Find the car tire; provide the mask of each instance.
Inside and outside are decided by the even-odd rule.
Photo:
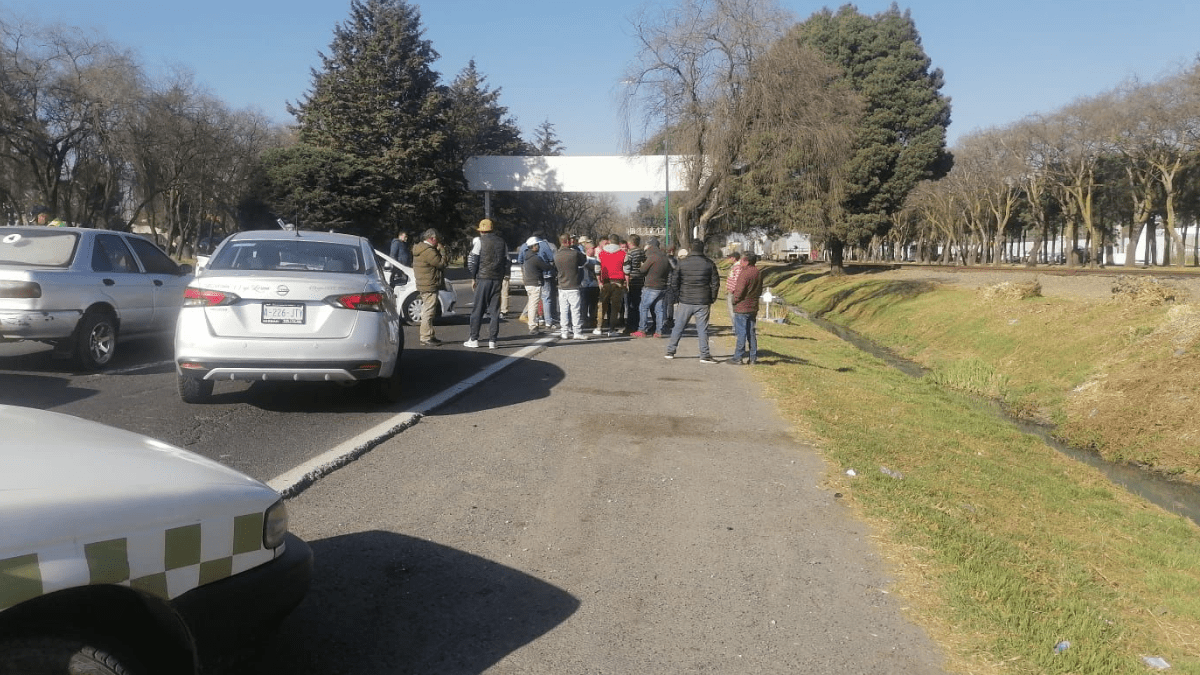
[[[110,363],[116,352],[118,333],[115,317],[108,311],[96,310],[89,310],[82,318],[77,328],[75,350],[75,359],[84,370],[99,370]]]
[[[369,387],[372,397],[381,404],[389,404],[398,402],[401,398],[403,393],[401,370],[401,365],[404,347],[402,342],[399,348],[395,365],[392,373],[388,378],[380,377],[369,380],[364,383]]]
[[[19,638],[0,641],[0,675],[138,675],[142,672],[134,660],[121,657],[84,639],[48,636]]]
[[[410,325],[414,325],[420,322],[423,304],[421,295],[418,291],[410,294],[404,301],[402,305],[402,313],[404,318]]]
[[[210,380],[206,380],[185,375],[179,375],[178,380],[178,389],[180,397],[184,402],[192,404],[204,403],[209,399],[212,394],[214,387],[214,382]]]

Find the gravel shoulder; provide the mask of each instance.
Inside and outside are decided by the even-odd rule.
[[[317,561],[310,596],[285,623],[258,672],[361,673],[782,673],[943,673],[941,650],[905,618],[870,532],[823,482],[828,469],[816,451],[793,433],[747,374],[730,366],[698,363],[695,337],[685,337],[676,360],[662,359],[665,341],[616,339],[561,343],[515,365],[289,501],[294,531],[313,545]],[[713,354],[729,354],[718,339]]]

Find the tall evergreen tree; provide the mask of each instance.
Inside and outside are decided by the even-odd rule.
[[[922,180],[936,180],[946,175],[954,162],[945,145],[946,131],[950,121],[950,100],[939,92],[944,83],[942,70],[932,68],[910,14],[893,3],[888,10],[871,17],[860,14],[853,5],[845,5],[835,13],[827,8],[796,27],[790,36],[823,54],[832,63],[841,68],[846,82],[864,98],[865,110],[855,130],[855,150],[846,167],[845,217],[841,227],[832,228],[827,243],[835,270],[841,267],[843,246],[866,243],[872,236],[886,233],[909,192]]]
[[[447,97],[431,64],[439,57],[429,41],[423,38],[419,9],[403,0],[352,0],[349,20],[335,28],[329,55],[321,54],[323,67],[312,72],[312,88],[301,102],[288,108],[298,121],[299,140],[303,144],[344,153],[367,163],[383,196],[375,222],[367,227],[380,238],[401,229],[415,231],[431,224],[443,223],[451,216],[454,179],[448,156],[449,135],[446,129]]]
[[[488,88],[485,75],[480,74],[473,59],[450,85],[448,93],[449,98],[448,129],[452,140],[451,164],[461,168],[469,157],[473,156],[526,154],[528,147],[521,137],[520,130],[506,108],[499,103],[500,90]],[[492,195],[492,211],[500,234],[512,245],[516,242],[523,227],[518,201],[519,195],[497,193]],[[468,238],[474,235],[474,227],[484,215],[483,197],[479,194],[467,192],[465,186],[456,200],[457,219],[451,229],[457,231],[460,238]]]

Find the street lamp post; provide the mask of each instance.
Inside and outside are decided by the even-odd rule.
[[[669,128],[669,99],[667,85],[667,81],[663,79],[664,101],[664,136],[663,140],[664,162],[664,179],[665,183],[664,206],[665,251],[670,249],[670,235],[669,178],[669,160],[670,156],[668,144]]]
[[[639,78],[622,80],[623,84],[638,86],[638,85],[658,83],[662,85],[663,89],[664,111],[663,147],[664,161],[664,218],[665,248],[669,250],[671,237],[670,228],[670,212],[669,197],[670,183],[669,176],[670,154],[668,144],[668,138],[670,125],[669,108],[669,97],[668,80],[644,80]]]

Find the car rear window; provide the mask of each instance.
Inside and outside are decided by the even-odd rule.
[[[245,240],[227,243],[207,265],[209,270],[317,271],[322,272],[361,273],[365,268],[359,247],[332,243],[297,240]]]
[[[42,267],[66,267],[70,265],[78,244],[79,234],[75,232],[64,232],[60,230],[23,230],[16,232],[5,232],[0,227],[0,264],[15,264]]]

